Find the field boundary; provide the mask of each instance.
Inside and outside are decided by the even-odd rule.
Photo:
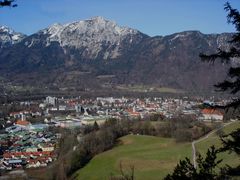
[[[229,125],[238,121],[233,121],[225,124],[221,127],[213,130],[206,135],[200,138],[199,139],[192,142],[192,156],[194,168],[197,168],[196,157],[196,149],[195,144],[207,139],[208,137],[209,139],[209,136],[215,133],[219,130],[220,130]]]

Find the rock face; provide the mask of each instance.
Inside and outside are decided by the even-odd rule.
[[[76,22],[68,24],[63,25],[59,24],[55,24],[50,27],[40,31],[37,34],[38,37],[47,37],[44,39],[45,46],[49,46],[53,43],[57,43],[64,49],[76,49],[81,51],[80,55],[82,58],[91,59],[101,58],[104,59],[114,59],[122,55],[125,48],[124,45],[127,44],[130,46],[139,43],[143,38],[148,36],[143,34],[136,30],[124,27],[120,27],[114,22],[106,20],[101,17],[95,17],[88,20]],[[30,47],[38,42],[39,38],[33,38],[26,42],[26,46]]]
[[[20,42],[20,41],[26,37],[24,34],[20,33],[18,33],[9,28],[5,26],[0,26],[0,48],[8,47],[12,45]]]
[[[230,40],[232,34],[211,34],[207,35],[197,31],[188,31],[165,36],[150,37],[134,29],[119,26],[114,22],[106,20],[101,17],[95,17],[91,19],[62,25],[60,24],[55,24],[32,35],[27,37],[23,35],[14,33],[10,30],[0,30],[0,48],[7,47],[0,55],[0,71],[2,75],[14,82],[18,83],[35,85],[40,84],[46,86],[54,84],[57,88],[62,88],[67,86],[88,88],[93,89],[105,88],[107,85],[112,87],[122,84],[128,84],[137,85],[141,84],[162,87],[168,87],[180,89],[187,91],[212,91],[215,83],[222,80],[226,77],[226,70],[228,65],[217,63],[213,66],[206,63],[201,62],[199,58],[199,52],[210,53],[215,52],[217,48],[230,48],[226,41]]]

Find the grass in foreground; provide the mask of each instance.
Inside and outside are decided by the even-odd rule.
[[[221,147],[222,144],[220,139],[218,135],[215,133],[214,133],[207,139],[196,144],[196,148],[197,152],[198,152],[203,155],[206,154],[208,148],[209,148],[213,145],[218,148]],[[239,157],[235,154],[234,153],[230,154],[226,152],[222,153],[220,153],[218,157],[220,158],[218,159],[223,159],[223,161],[221,164],[222,166],[226,164],[234,166],[239,165],[239,161],[240,161]],[[228,126],[224,127],[224,129],[223,129],[225,134],[228,134],[233,131],[240,127],[240,122],[238,121],[233,123]]]
[[[116,175],[120,174],[119,167],[121,162],[124,170],[130,170],[130,166],[134,165],[135,171],[135,179],[139,180],[143,180],[147,179],[150,180],[163,179],[168,173],[172,172],[174,168],[180,159],[184,159],[186,156],[192,160],[192,152],[191,143],[177,143],[173,140],[175,139],[146,136],[129,135],[124,137],[120,138],[120,144],[116,147],[111,150],[105,152],[98,155],[91,160],[88,165],[78,171],[74,175],[74,179],[85,180],[85,179],[92,180],[108,180],[111,174]],[[197,151],[204,155],[209,147],[213,145],[217,147],[221,147],[221,142],[218,137],[216,133],[205,140],[196,144]],[[233,154],[221,153],[220,158],[224,159],[222,165],[226,164],[235,165],[239,162],[239,158]],[[234,122],[234,123],[224,128],[224,133],[229,133],[238,128],[240,128],[240,122]]]
[[[145,136],[129,135],[119,139],[121,144],[122,144],[93,158],[87,166],[80,170],[75,174],[74,178],[78,179],[99,180],[109,179],[111,174],[115,175],[120,173],[119,168],[121,162],[123,169],[129,170],[130,166],[134,166],[135,170],[135,175],[136,179],[141,180],[162,179],[167,174],[172,171],[180,159],[182,159],[185,157],[191,157],[191,143],[175,143],[174,139],[154,137],[150,136]]]

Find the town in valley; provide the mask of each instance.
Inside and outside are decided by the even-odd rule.
[[[178,98],[164,98],[160,97],[142,98],[131,98],[123,97],[119,98],[109,97],[85,98],[80,97],[70,98],[59,98],[49,96],[42,100],[5,103],[1,105],[0,114],[0,125],[1,129],[0,140],[0,172],[3,174],[12,171],[23,169],[46,167],[58,158],[59,142],[61,138],[61,131],[58,129],[80,129],[86,126],[97,124],[100,127],[106,120],[117,119],[126,119],[130,121],[136,121],[140,120],[147,121],[160,121],[164,120],[171,121],[172,118],[182,115],[190,116],[197,121],[209,123],[221,123],[224,119],[224,112],[220,107],[226,104],[227,100],[215,100],[211,97],[209,101],[202,98],[190,98],[186,97]]]

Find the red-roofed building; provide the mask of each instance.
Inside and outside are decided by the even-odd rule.
[[[223,113],[219,110],[211,108],[206,108],[202,110],[203,120],[217,120],[222,121],[223,119]]]
[[[129,116],[134,117],[140,117],[140,113],[135,111],[135,108],[131,108],[133,109],[128,109],[126,110],[129,115]]]
[[[31,123],[25,120],[18,120],[14,123],[17,125],[23,126],[27,126],[31,124]]]

